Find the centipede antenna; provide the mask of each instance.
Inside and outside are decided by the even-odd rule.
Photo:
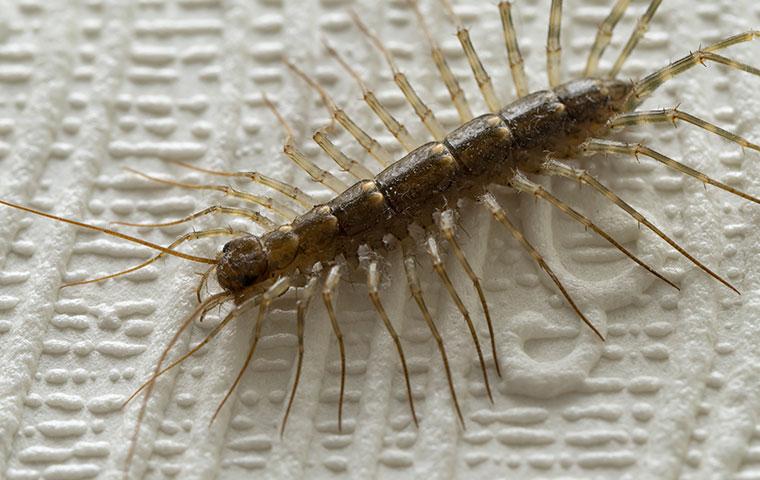
[[[742,147],[751,149],[760,152],[760,145],[753,143],[742,137],[698,117],[682,111],[677,108],[632,112],[615,117],[609,122],[609,126],[613,128],[654,123],[671,122],[675,127],[677,121],[684,121],[739,145]]]
[[[455,220],[453,210],[447,210],[441,213],[440,220],[440,229],[450,246],[462,267],[472,283],[478,295],[487,325],[489,333],[493,359],[497,375],[502,377],[500,366],[499,358],[497,353],[495,335],[494,329],[488,306],[480,280],[472,268],[456,238],[454,230]]]
[[[218,176],[241,178],[266,186],[286,196],[304,207],[309,209],[316,205],[317,201],[309,195],[298,188],[288,184],[264,175],[258,172],[233,172],[209,169],[199,167],[183,162],[175,160],[164,160],[167,162],[187,169]]]
[[[633,92],[624,108],[629,111],[633,110],[666,81],[686,71],[697,65],[704,65],[704,61],[709,61],[727,66],[731,68],[749,73],[760,77],[760,69],[751,66],[714,53],[716,51],[735,44],[760,38],[760,31],[750,31],[743,34],[734,36],[692,53],[655,72],[635,83]]]
[[[417,0],[406,0],[414,12],[418,22],[428,42],[431,52],[431,56],[442,79],[449,93],[451,99],[458,113],[461,123],[465,123],[473,118],[473,114],[465,94],[458,81],[451,70],[439,45],[435,40],[419,7]]]
[[[152,182],[176,187],[186,189],[194,190],[217,191],[226,196],[238,199],[248,203],[259,205],[270,210],[285,219],[289,221],[296,217],[297,213],[289,207],[272,198],[241,191],[227,185],[194,184],[165,179],[153,176],[125,166],[124,170],[148,180]],[[130,225],[133,226],[149,226],[147,225]]]
[[[640,223],[644,225],[692,263],[710,276],[738,294],[740,293],[737,289],[690,254],[682,247],[653,224],[634,208],[624,201],[612,191],[584,170],[576,169],[553,160],[543,164],[542,173],[561,176],[587,184],[609,199],[610,201],[623,210]]]
[[[42,217],[58,221],[86,229],[92,230],[153,249],[164,253],[170,255],[198,263],[211,264],[216,264],[216,260],[209,258],[196,256],[173,250],[169,248],[141,239],[106,228],[84,223],[79,221],[51,214],[29,207],[2,200],[0,200],[0,204],[12,208],[27,212]]]
[[[616,78],[624,64],[636,47],[647,31],[651,20],[662,2],[662,0],[652,0],[644,14],[640,17],[634,30],[631,34],[626,44],[623,48],[613,66],[607,74],[609,78]]]
[[[343,109],[339,108],[336,103],[322,86],[317,81],[294,64],[284,58],[285,65],[311,87],[321,98],[324,105],[333,119],[339,123],[382,167],[386,166],[393,162],[393,157],[381,144],[362,129],[353,121]]]
[[[355,159],[349,157],[334,144],[322,130],[318,130],[313,134],[313,139],[328,156],[330,156],[340,168],[349,173],[358,180],[369,179],[373,178],[374,174]]]
[[[604,21],[598,26],[598,30],[593,44],[590,50],[585,69],[584,77],[589,78],[594,77],[597,72],[599,62],[604,52],[611,40],[614,29],[624,14],[630,4],[630,0],[617,0],[617,1]]]
[[[252,342],[245,360],[234,381],[217,407],[209,422],[209,425],[213,423],[216,418],[227,401],[240,383],[244,374],[252,360],[258,343],[261,337],[261,331],[265,315],[272,301],[290,288],[290,280],[286,277],[281,277],[264,292],[259,299],[259,307],[256,321],[254,326]],[[235,311],[236,315],[243,309],[244,305],[240,305]]]
[[[399,70],[391,53],[384,45],[378,36],[373,32],[368,27],[352,9],[349,13],[359,30],[367,37],[369,41],[377,50],[381,52],[393,74],[393,79],[423,124],[434,138],[439,141],[445,137],[446,132],[431,110],[422,100],[411,85],[405,74]]]
[[[154,223],[112,222],[113,224],[132,227],[155,228],[160,228],[172,226],[190,222],[198,218],[209,215],[226,215],[242,217],[260,225],[266,229],[272,229],[277,226],[274,222],[255,211],[240,208],[221,206],[223,205],[215,205],[202,210],[182,218],[166,222]]]
[[[317,276],[312,276],[305,287],[298,290],[297,294],[298,298],[296,304],[298,349],[295,375],[286,410],[281,424],[280,433],[282,439],[295,397],[300,379],[304,354],[304,343],[305,315],[310,301],[314,294],[317,281]]]
[[[600,331],[588,320],[575,303],[558,278],[545,261],[542,256],[509,219],[504,210],[498,203],[493,195],[489,192],[480,197],[496,220],[507,228],[514,238],[521,244],[534,260],[551,279],[558,288],[571,307],[583,322],[603,341],[605,340]]]
[[[546,49],[547,55],[547,72],[549,84],[551,88],[557,87],[561,82],[561,45],[560,38],[561,34],[562,12],[562,0],[552,0],[551,7]]]
[[[394,117],[391,113],[379,100],[374,93],[368,86],[357,71],[353,69],[349,63],[323,38],[323,43],[326,50],[361,88],[363,96],[363,100],[381,121],[389,132],[393,135],[407,152],[413,151],[420,143],[414,139],[405,126]]]
[[[671,169],[692,177],[700,181],[705,184],[709,184],[752,202],[760,204],[760,199],[716,180],[699,171],[649,148],[640,144],[632,144],[608,140],[590,139],[580,148],[584,151],[591,153],[617,153],[633,155],[633,156],[644,155],[657,161]]]
[[[517,36],[511,12],[511,2],[503,1],[498,3],[508,57],[509,67],[518,98],[524,97],[530,92],[524,68],[524,61],[520,50]]]
[[[265,104],[274,114],[286,132],[286,140],[283,146],[283,152],[297,165],[308,174],[314,180],[326,186],[330,189],[337,193],[342,193],[348,186],[329,172],[320,168],[306,157],[294,144],[294,134],[292,129],[284,117],[270,100],[264,94],[262,97]]]
[[[337,320],[333,304],[333,293],[340,279],[340,265],[334,265],[331,268],[325,281],[322,292],[323,300],[331,322],[332,328],[337,340],[339,348],[341,369],[340,380],[340,387],[338,413],[338,430],[342,432],[342,422],[346,375],[346,360],[344,338]]]
[[[442,338],[424,301],[417,271],[414,257],[406,253],[403,260],[405,272],[410,291],[427,324],[436,343],[442,360],[448,384],[456,414],[463,429],[467,428],[465,423],[457,397],[453,381],[448,359]]]
[[[162,252],[139,264],[118,272],[95,278],[64,283],[60,288],[65,288],[99,282],[125,275],[146,267],[167,255]],[[172,249],[186,242],[210,237],[228,235],[244,235],[248,232],[234,230],[230,228],[219,228],[192,232],[188,233],[180,237],[171,244],[168,248]],[[215,265],[210,268],[215,268]]]
[[[446,289],[463,317],[470,333],[476,349],[483,377],[487,395],[493,405],[493,398],[491,390],[481,346],[474,326],[469,313],[450,279],[441,259],[437,243],[431,235],[427,240],[426,247],[432,261],[433,268],[439,276]]]
[[[405,381],[408,402],[410,410],[415,426],[419,426],[418,418],[415,409],[410,377],[405,357],[399,336],[392,324],[386,312],[380,299],[379,293],[380,275],[377,262],[378,261],[374,260],[369,263],[367,273],[367,279],[368,293],[371,301],[395,345],[402,368]]]
[[[469,30],[462,24],[461,20],[454,10],[449,0],[440,0],[446,14],[455,25],[457,30],[456,34],[470,66],[474,77],[480,91],[488,107],[491,112],[497,112],[501,109],[502,105],[495,91],[490,77],[484,67],[471,41]]]
[[[676,289],[680,290],[679,286],[669,280],[658,272],[653,268],[644,262],[586,217],[569,206],[547,191],[543,186],[533,183],[520,173],[517,173],[510,182],[510,186],[521,192],[525,192],[547,201],[564,213],[586,227],[592,230],[605,240],[640,266],[664,282]]]
[[[135,452],[138,438],[147,409],[148,402],[155,386],[155,380],[162,369],[162,365],[171,350],[176,344],[180,337],[191,324],[196,317],[202,314],[209,309],[221,304],[232,298],[228,292],[222,292],[208,298],[205,302],[200,305],[184,320],[162,352],[160,356],[150,380],[147,385],[142,387],[125,401],[121,406],[122,410],[140,391],[145,390],[145,394],[138,413],[134,430],[131,437],[125,460],[125,474],[128,474]]]

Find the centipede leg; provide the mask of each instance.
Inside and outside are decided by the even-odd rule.
[[[454,231],[454,212],[451,210],[445,210],[440,217],[440,229],[456,256],[460,264],[465,271],[477,292],[487,325],[489,333],[493,360],[498,377],[502,377],[499,358],[497,353],[495,335],[493,324],[488,306],[480,280],[472,268],[456,238]]]
[[[617,0],[609,14],[599,26],[594,42],[589,53],[584,74],[584,78],[590,78],[595,76],[598,68],[598,64],[606,48],[609,44],[615,27],[624,14],[630,4],[630,0]]]
[[[640,17],[634,30],[631,34],[626,44],[623,48],[608,75],[611,78],[615,78],[622,68],[624,64],[636,47],[641,39],[647,31],[650,23],[657,10],[662,2],[662,0],[652,0],[644,14]]]
[[[463,317],[470,333],[475,346],[483,376],[486,392],[491,403],[493,403],[493,398],[491,390],[481,346],[478,337],[468,310],[461,299],[454,286],[443,264],[439,251],[437,243],[432,236],[427,239],[426,245],[428,252],[431,257],[433,268],[439,276],[446,289]]]
[[[550,88],[557,87],[561,82],[561,45],[560,40],[562,12],[562,0],[552,0],[551,4],[549,26],[548,30],[546,50],[547,54],[547,74]]]
[[[280,433],[282,439],[295,397],[300,379],[302,368],[304,353],[304,342],[305,316],[309,303],[315,292],[315,286],[317,281],[317,277],[311,277],[307,285],[298,291],[298,299],[296,304],[298,349],[295,375],[286,410],[281,424]]]
[[[346,357],[344,339],[342,332],[338,323],[333,304],[333,292],[337,285],[340,279],[340,265],[334,265],[329,272],[322,291],[322,295],[325,306],[329,316],[332,328],[337,340],[339,348],[341,370],[340,379],[340,386],[338,412],[338,430],[342,432],[342,423],[346,376]]]
[[[604,342],[604,338],[600,331],[591,323],[578,307],[558,278],[551,269],[541,255],[509,219],[503,209],[492,194],[489,192],[480,197],[496,220],[506,227],[512,235],[525,249],[540,267],[551,279],[568,302],[573,310],[586,325]]]
[[[737,289],[690,254],[681,246],[663,232],[639,212],[630,205],[624,201],[615,193],[584,170],[576,169],[553,160],[544,163],[540,173],[551,175],[556,175],[568,178],[587,184],[603,195],[637,221],[645,226],[700,269],[713,278],[737,293],[739,293]]]
[[[616,128],[637,125],[667,122],[671,122],[675,127],[677,121],[684,121],[739,145],[760,152],[760,145],[751,142],[740,136],[698,117],[682,111],[677,108],[664,109],[647,111],[638,111],[620,115],[612,119],[608,124],[612,128]]]
[[[516,32],[512,18],[511,9],[511,3],[507,1],[503,1],[499,3],[499,8],[506,47],[508,55],[509,67],[516,90],[517,98],[525,97],[530,92],[524,67],[524,61],[520,51]]]
[[[405,381],[409,406],[415,425],[419,427],[419,424],[415,409],[410,377],[405,357],[399,336],[392,324],[380,300],[379,291],[380,276],[377,261],[372,260],[368,266],[367,277],[368,293],[371,301],[378,314],[383,322],[385,327],[392,339],[396,348],[402,368]]]
[[[443,341],[424,300],[418,276],[414,257],[405,253],[403,262],[408,284],[412,295],[424,319],[427,324],[436,343],[442,360],[449,388],[456,413],[462,428],[466,428],[465,423],[457,397],[453,381],[448,359]]]
[[[586,217],[569,206],[550,193],[542,186],[534,183],[518,172],[510,182],[510,186],[521,192],[527,192],[539,198],[543,198],[561,211],[586,227],[592,230],[640,266],[659,279],[676,289],[681,290],[678,286],[641,260],[603,230]]]

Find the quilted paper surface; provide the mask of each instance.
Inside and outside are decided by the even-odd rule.
[[[498,197],[608,339],[603,344],[585,329],[510,235],[476,205],[464,206],[460,230],[465,252],[482,278],[494,319],[504,379],[497,378],[489,356],[495,404],[488,403],[472,342],[459,314],[420,253],[425,293],[443,334],[468,428],[459,429],[435,344],[406,289],[398,253],[388,256],[382,295],[390,315],[403,337],[421,424],[412,424],[396,353],[359,280],[340,284],[337,315],[347,336],[348,378],[343,432],[337,431],[338,349],[319,297],[313,301],[306,326],[304,375],[284,437],[278,429],[293,380],[297,342],[292,299],[274,305],[251,369],[211,427],[210,418],[237,374],[248,350],[254,312],[229,326],[211,344],[159,381],[147,411],[130,471],[131,478],[385,478],[760,479],[760,260],[760,207],[666,170],[651,160],[612,156],[582,163],[742,291],[739,297],[710,279],[589,189],[559,180],[545,183],[682,285],[679,292],[659,282],[597,238],[546,205],[505,192]],[[213,192],[182,189],[146,181],[124,170],[128,167],[189,183],[224,184],[227,180],[181,169],[165,160],[181,160],[206,168],[261,171],[327,200],[327,189],[309,180],[280,153],[285,134],[262,101],[262,91],[276,101],[293,126],[303,150],[325,168],[331,166],[309,137],[329,119],[316,94],[282,65],[283,54],[316,77],[343,107],[397,156],[403,152],[361,103],[361,90],[323,50],[322,36],[339,49],[420,142],[429,138],[393,84],[385,64],[349,21],[352,7],[381,35],[416,88],[448,129],[458,121],[411,10],[401,0],[143,0],[132,2],[97,0],[0,0],[0,197],[103,226],[113,221],[155,222],[182,217],[216,203],[237,204]],[[120,410],[121,403],[145,380],[185,316],[193,309],[200,267],[177,259],[162,260],[130,276],[93,285],[60,289],[62,283],[114,272],[150,258],[145,248],[3,208],[0,212],[0,477],[11,480],[121,478],[141,401]],[[666,0],[623,74],[635,79],[714,40],[758,26],[760,5],[751,0]],[[679,108],[759,142],[760,78],[710,64],[669,81],[645,108]],[[760,155],[690,125],[636,127],[626,134],[738,188],[760,195]],[[496,3],[458,0],[456,6],[504,102],[514,99]],[[566,0],[562,35],[564,79],[579,75],[598,24],[608,13],[611,0]],[[532,90],[546,87],[544,48],[550,1],[514,1],[515,22]],[[476,112],[485,109],[449,21],[435,0],[420,4]],[[484,347],[489,340],[474,291],[455,261],[447,260],[451,276],[474,316]],[[608,68],[648,2],[633,0],[601,65]],[[191,228],[179,226],[165,229],[120,229],[166,245]],[[181,338],[177,353],[202,340],[220,316],[216,311]],[[194,224],[197,230],[227,226],[262,231],[240,219],[205,218]],[[728,49],[724,54],[758,66],[758,44]],[[217,237],[190,247],[195,254],[213,255],[226,239]],[[333,139],[353,156],[366,157],[347,134],[335,132]],[[237,188],[264,194],[260,187],[233,182]]]

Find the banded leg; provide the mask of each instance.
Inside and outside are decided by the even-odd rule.
[[[204,238],[229,235],[229,236],[242,235],[246,235],[247,231],[235,230],[229,228],[221,228],[211,229],[188,233],[175,240],[168,248],[173,249],[184,243]],[[94,283],[114,278],[128,274],[146,267],[167,255],[162,252],[139,264],[118,272],[95,278],[65,283],[60,287],[63,288]]]
[[[288,157],[308,174],[310,175],[312,179],[326,186],[337,193],[342,193],[348,186],[329,172],[318,167],[305,156],[294,144],[295,137],[292,128],[270,100],[264,94],[263,99],[268,108],[272,111],[286,132],[286,140],[282,150]]]
[[[662,0],[652,0],[644,14],[640,17],[634,30],[631,34],[626,44],[619,55],[608,75],[609,78],[614,78],[618,75],[624,64],[636,47],[647,31],[651,20],[662,2]]]
[[[589,219],[566,204],[551,194],[542,186],[534,183],[530,181],[520,173],[517,173],[510,182],[510,185],[518,191],[529,193],[539,198],[543,198],[561,211],[588,228],[592,230],[640,266],[664,282],[676,289],[681,290],[678,286],[637,257]]]
[[[386,166],[393,162],[393,157],[381,144],[362,129],[352,120],[344,110],[340,109],[324,88],[314,79],[298,67],[289,61],[285,60],[286,65],[298,76],[306,82],[320,97],[324,105],[334,120],[338,122],[382,167]]]
[[[588,320],[575,303],[558,278],[551,269],[540,254],[535,248],[525,237],[509,219],[503,209],[492,194],[489,192],[480,197],[496,220],[506,227],[515,239],[521,244],[534,260],[551,279],[558,288],[573,310],[586,325],[604,342],[604,338],[598,329]]]
[[[451,70],[439,45],[435,40],[419,7],[417,0],[407,0],[414,12],[417,19],[418,23],[423,31],[431,50],[431,56],[442,79],[449,93],[451,99],[458,113],[461,123],[465,123],[473,118],[473,114],[465,94],[458,81]]]
[[[210,425],[214,421],[227,401],[239,384],[244,374],[252,360],[258,343],[261,337],[261,331],[265,315],[272,301],[287,291],[290,287],[290,280],[286,277],[280,278],[260,296],[249,301],[253,302],[258,299],[259,308],[254,327],[252,342],[245,360],[233,383],[216,409],[210,420]],[[231,314],[234,313],[233,318],[237,316],[242,310],[245,305],[245,303],[234,310]]]
[[[179,219],[165,222],[155,223],[111,222],[114,224],[123,226],[157,228],[167,227],[189,222],[197,218],[209,215],[225,215],[242,217],[260,225],[266,229],[271,229],[276,228],[277,224],[255,211],[232,207],[228,207],[221,205],[215,205]]]
[[[700,269],[713,278],[737,293],[739,293],[737,289],[690,254],[682,247],[658,228],[639,212],[623,200],[612,191],[587,172],[584,170],[576,169],[553,160],[545,163],[542,168],[540,173],[560,176],[578,181],[587,184],[603,195],[637,221],[645,226]]]
[[[598,68],[598,64],[606,48],[609,44],[615,27],[624,14],[630,4],[630,0],[617,0],[609,14],[599,26],[596,36],[588,57],[584,75],[584,77],[589,78],[595,76]]]
[[[561,44],[560,40],[561,32],[562,10],[562,0],[552,0],[551,7],[546,49],[547,55],[547,72],[549,85],[552,89],[561,83]]]
[[[478,295],[486,321],[489,333],[492,353],[497,374],[500,378],[502,376],[500,366],[499,358],[497,354],[495,335],[490,313],[480,281],[465,256],[464,252],[456,239],[454,228],[455,222],[453,210],[447,210],[441,213],[440,220],[440,230],[454,252],[456,257],[472,283]]]
[[[524,68],[524,61],[520,51],[517,37],[511,13],[511,2],[505,1],[501,1],[499,5],[500,14],[508,57],[509,65],[518,98],[524,97],[530,92]]]
[[[468,29],[462,23],[458,16],[454,11],[452,6],[449,0],[440,0],[444,9],[451,20],[455,25],[457,29],[457,37],[464,52],[472,71],[477,84],[488,107],[491,112],[497,112],[501,109],[502,105],[495,91],[490,77],[486,71],[472,43]]]
[[[760,31],[750,31],[718,42],[706,48],[692,53],[655,72],[634,84],[634,93],[630,97],[625,107],[627,111],[632,111],[639,105],[660,86],[668,80],[688,70],[697,65],[703,65],[706,60],[717,63],[758,76],[760,76],[760,69],[751,66],[714,53],[719,50],[735,44],[752,40],[760,37]]]
[[[432,261],[432,265],[464,319],[474,343],[482,372],[487,395],[493,405],[493,399],[484,359],[480,343],[474,326],[469,313],[461,298],[457,292],[446,271],[439,253],[438,245],[432,236],[428,238],[426,245]]]
[[[677,126],[676,122],[680,120],[722,137],[727,140],[736,143],[742,147],[752,149],[760,152],[760,145],[751,142],[742,137],[695,116],[677,109],[676,107],[669,109],[665,109],[646,111],[638,111],[620,115],[612,119],[608,124],[612,128],[653,123],[670,122]]]
[[[413,88],[405,74],[399,70],[391,53],[384,45],[378,36],[360,19],[356,13],[352,11],[350,13],[354,22],[362,33],[366,36],[374,47],[381,52],[393,74],[393,79],[423,124],[431,134],[435,140],[440,141],[445,137],[446,132],[431,110],[422,100]]]
[[[368,294],[373,305],[384,324],[395,345],[401,364],[405,381],[409,406],[415,425],[419,426],[418,419],[416,413],[411,385],[410,377],[405,357],[399,336],[392,324],[382,304],[379,294],[380,275],[378,267],[377,261],[373,260],[368,264],[367,278]]]
[[[349,157],[337,147],[334,144],[322,130],[319,130],[313,134],[313,139],[322,149],[326,153],[335,161],[335,163],[354,177],[359,180],[370,179],[374,177],[374,174],[356,160]]]
[[[333,57],[339,64],[357,83],[362,91],[364,101],[382,122],[386,128],[398,141],[408,153],[421,144],[415,140],[404,125],[395,118],[390,112],[377,98],[375,94],[368,86],[357,71],[353,69],[349,63],[331,46],[325,40],[324,45],[329,55]]]
[[[334,265],[330,270],[323,287],[322,294],[323,299],[331,324],[332,328],[337,340],[339,348],[341,369],[338,414],[338,430],[342,432],[342,422],[346,375],[346,356],[345,351],[344,338],[337,319],[333,304],[333,293],[340,279],[340,265]]]
[[[282,194],[306,208],[310,209],[318,203],[315,199],[298,188],[254,171],[244,172],[233,172],[201,168],[184,162],[173,160],[164,160],[168,162],[187,169],[218,176],[241,178],[266,186]]]
[[[313,276],[309,280],[307,284],[304,288],[298,290],[298,297],[296,306],[297,312],[297,326],[298,348],[296,368],[294,380],[285,413],[281,424],[280,433],[280,437],[283,437],[286,426],[291,410],[297,390],[300,379],[304,354],[304,340],[305,316],[309,303],[315,292],[315,288],[317,281],[317,277]]]
[[[181,188],[195,190],[218,191],[227,196],[241,200],[245,202],[262,206],[272,211],[281,217],[289,221],[296,217],[297,213],[289,207],[272,198],[241,191],[227,185],[191,184],[172,180],[164,179],[149,175],[125,166],[125,170],[153,182]]]
[[[408,284],[412,295],[421,312],[424,319],[428,326],[435,341],[443,363],[448,384],[457,416],[462,428],[466,428],[464,418],[461,411],[457,397],[447,356],[442,338],[424,301],[417,271],[414,257],[405,254],[403,262]]]

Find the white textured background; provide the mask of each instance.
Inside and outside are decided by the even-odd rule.
[[[654,281],[590,235],[531,199],[500,197],[609,339],[603,346],[583,328],[505,231],[474,206],[464,209],[462,239],[477,270],[483,273],[507,378],[500,381],[489,371],[497,391],[494,407],[485,399],[472,345],[457,312],[433,276],[426,276],[426,293],[443,330],[468,428],[459,431],[435,348],[403,283],[397,255],[390,258],[384,301],[403,336],[422,422],[418,430],[410,422],[395,351],[369,306],[363,286],[346,284],[340,289],[339,316],[348,335],[349,377],[344,432],[336,432],[338,353],[319,301],[314,302],[307,326],[305,374],[284,440],[277,436],[295,357],[294,314],[286,301],[272,312],[257,358],[231,402],[210,429],[208,419],[238,370],[248,344],[250,318],[230,327],[213,345],[160,383],[150,407],[131,474],[135,478],[472,478],[760,478],[760,365],[757,324],[760,317],[760,208],[662,169],[651,161],[613,157],[593,162],[603,180],[740,288],[742,296],[733,295],[668,250],[589,190],[561,181],[552,187],[681,283],[680,293]],[[166,0],[117,1],[97,0],[0,0],[0,197],[105,225],[111,220],[157,221],[186,215],[219,199],[135,180],[122,170],[124,165],[199,182],[203,177],[167,166],[160,158],[185,158],[201,166],[266,172],[328,198],[280,155],[281,131],[259,97],[262,90],[276,99],[298,129],[304,150],[317,157],[309,132],[327,119],[315,96],[281,67],[283,53],[317,76],[342,105],[390,147],[394,143],[360,104],[360,92],[324,54],[318,41],[322,34],[348,54],[383,99],[421,139],[425,137],[377,56],[357,33],[345,12],[353,6],[383,36],[418,89],[450,128],[457,120],[404,1]],[[59,291],[60,282],[113,271],[147,258],[145,249],[4,209],[0,211],[0,477],[11,479],[117,478],[120,474],[139,402],[120,412],[118,405],[146,376],[181,319],[192,308],[197,266],[172,258],[129,278]],[[712,1],[666,0],[624,75],[637,77],[720,37],[758,26],[760,8],[754,0]],[[681,108],[759,141],[760,79],[715,67],[699,68],[669,83],[647,106]],[[660,149],[727,182],[760,195],[760,156],[693,128],[663,126],[638,129]],[[461,1],[458,8],[504,100],[511,98],[496,2]],[[567,0],[563,33],[565,79],[579,72],[597,24],[608,12],[609,0]],[[545,86],[543,49],[549,1],[515,1],[515,17],[532,89]],[[421,3],[473,103],[483,109],[450,25],[432,0]],[[616,52],[647,2],[635,0],[612,44]],[[485,327],[466,279],[451,262],[453,276],[484,333]],[[727,54],[757,65],[757,45],[733,47]],[[152,241],[168,243],[185,229],[138,232]],[[202,338],[213,317],[185,338],[182,348]],[[353,153],[359,150],[342,135],[337,139]],[[194,250],[209,255],[222,241]]]

